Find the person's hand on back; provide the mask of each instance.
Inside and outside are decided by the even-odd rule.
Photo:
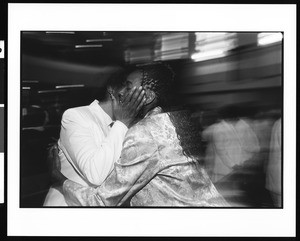
[[[63,183],[67,178],[61,173],[61,164],[58,153],[59,151],[58,145],[57,143],[53,143],[48,150],[47,162],[48,164],[51,180],[52,186],[60,189]]]

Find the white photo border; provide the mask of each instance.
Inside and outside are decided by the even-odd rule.
[[[7,172],[7,236],[22,236],[211,236],[215,237],[236,236],[295,236],[296,230],[296,92],[296,5],[286,4],[276,5],[254,4],[107,4],[26,4],[8,3],[8,95]],[[49,31],[53,30],[70,31],[234,31],[254,32],[259,31],[284,31],[284,121],[284,181],[284,209],[278,209],[166,209],[158,209],[82,208],[20,208],[20,169],[19,164],[20,150],[20,43],[21,31]]]

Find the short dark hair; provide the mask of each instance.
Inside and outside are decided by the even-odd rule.
[[[120,68],[111,73],[109,77],[107,79],[105,84],[101,87],[95,91],[94,98],[98,100],[98,101],[102,101],[106,100],[108,95],[107,90],[108,87],[110,87],[114,89],[117,89],[121,87],[126,78],[126,73],[124,69],[122,68]]]

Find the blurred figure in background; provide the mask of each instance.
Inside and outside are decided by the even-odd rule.
[[[240,187],[244,192],[245,200],[249,206],[260,206],[262,201],[264,189],[263,161],[260,151],[260,145],[259,140],[256,133],[255,124],[255,115],[257,111],[257,106],[250,103],[245,103],[239,107],[239,114],[240,118],[236,124],[236,129],[238,133],[242,148],[241,157],[241,165],[239,168],[239,177]]]
[[[259,142],[260,150],[259,155],[256,160],[256,163],[253,163],[253,167],[252,169],[254,173],[252,180],[257,184],[252,186],[253,193],[256,193],[257,200],[260,204],[260,206],[268,206],[266,207],[272,206],[271,198],[269,192],[265,189],[266,169],[269,157],[271,132],[275,119],[274,117],[266,107],[261,107],[260,112],[259,110],[255,116],[254,125],[254,130],[257,136]]]
[[[266,171],[266,188],[270,193],[273,201],[273,205],[276,207],[281,207],[282,205],[282,192],[281,188],[282,182],[281,171],[282,167],[281,166],[281,117],[280,119],[276,121],[272,129],[272,132],[270,144],[270,151],[269,160]]]
[[[47,111],[43,110],[40,106],[36,105],[31,105],[23,109],[23,116],[22,121],[23,125],[22,132],[22,139],[27,141],[21,145],[22,153],[22,165],[24,164],[24,168],[22,167],[22,171],[25,176],[32,174],[42,173],[47,170],[47,166],[45,162],[43,163],[39,160],[47,160],[45,159],[40,159],[46,157],[46,148],[50,140],[50,136],[46,135],[45,128],[49,120]],[[31,163],[29,162],[35,161],[35,163]]]
[[[229,105],[220,109],[219,113],[220,115],[218,122],[210,126],[203,132],[203,136],[208,142],[206,150],[205,160],[213,181],[219,190],[224,196],[229,201],[234,205],[247,205],[245,201],[247,199],[246,194],[247,189],[245,186],[253,176],[253,168],[256,164],[260,148],[258,140],[253,127],[253,109],[234,105]]]
[[[30,105],[30,106],[22,108],[23,116],[23,130],[31,130],[44,131],[47,124],[48,124],[49,120],[49,116],[48,112],[38,105]]]
[[[24,170],[22,167],[22,171],[24,171],[24,174],[27,175],[30,173],[40,173],[46,170],[46,163],[40,163],[41,158],[46,158],[46,148],[50,138],[49,136],[45,135],[45,127],[48,122],[48,113],[39,106],[35,105],[31,105],[23,109],[23,119],[22,121],[23,125],[22,132],[22,136],[23,140],[28,140],[21,147],[23,151],[22,154],[22,158],[24,158]],[[35,161],[38,163],[33,164],[29,164],[30,161]],[[34,155],[34,158],[31,156]]]
[[[238,116],[238,120],[235,124],[235,129],[238,135],[238,139],[240,143],[241,147],[240,160],[240,165],[242,165],[247,161],[251,161],[255,160],[255,156],[259,153],[260,149],[260,147],[258,139],[254,130],[254,115],[256,111],[254,106],[245,105],[243,106],[238,107],[237,114],[239,117]],[[250,165],[252,164],[251,162]]]
[[[210,178],[214,181],[213,173],[215,157],[215,150],[213,142],[213,134],[215,127],[215,126],[219,125],[217,124],[220,118],[218,116],[216,112],[212,111],[205,111],[207,112],[203,112],[201,124],[203,129],[202,132],[202,136],[205,153],[204,155],[204,159],[205,167]]]
[[[262,110],[255,115],[255,119],[253,123],[254,130],[258,139],[260,148],[260,154],[261,158],[265,161],[268,158],[269,154],[270,140],[272,127],[274,123],[274,119],[272,115],[269,114],[267,110]]]
[[[235,128],[235,125],[238,120],[238,108],[234,105],[228,105],[219,109],[218,114],[218,118],[215,114],[216,122],[207,127],[203,132],[203,137],[207,142],[205,158],[206,167],[211,176],[212,181],[220,192],[229,203],[234,206],[240,206],[239,199],[240,194],[239,183],[235,175],[235,171],[242,163],[241,155],[242,151],[242,145],[238,134]]]
[[[99,90],[97,97],[90,105],[72,108],[65,111],[62,118],[60,137],[58,143],[60,150],[59,154],[60,158],[61,172],[71,180],[75,181],[85,186],[92,185],[100,185],[111,171],[116,160],[120,157],[123,141],[129,125],[132,123],[143,103],[143,93],[141,89],[133,91],[126,96],[122,96],[125,100],[121,108],[116,109],[114,105],[119,105],[119,100],[118,91],[122,86],[124,79],[124,71],[120,70],[112,74],[108,81],[106,88]],[[44,206],[67,206],[64,196],[54,185],[50,189],[44,203]]]
[[[22,177],[21,187],[22,203],[28,207],[40,205],[43,201],[50,184],[49,180],[48,171],[46,160],[48,143],[51,142],[51,136],[45,131],[48,120],[48,113],[39,106],[37,105],[30,105],[22,108],[22,114],[21,149],[21,179]]]
[[[220,109],[220,118],[218,122],[210,126],[206,132],[210,133],[210,143],[212,151],[211,150],[210,155],[214,157],[209,159],[213,161],[212,180],[214,182],[219,182],[223,178],[228,175],[233,171],[235,166],[241,165],[242,161],[240,157],[242,150],[241,142],[239,138],[238,134],[235,128],[235,125],[238,120],[236,107],[232,105],[233,106],[227,106]]]

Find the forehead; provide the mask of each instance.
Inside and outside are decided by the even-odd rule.
[[[142,73],[139,71],[135,71],[131,73],[130,73],[127,78],[126,81],[126,82],[131,84],[135,86],[140,86],[142,82]]]

